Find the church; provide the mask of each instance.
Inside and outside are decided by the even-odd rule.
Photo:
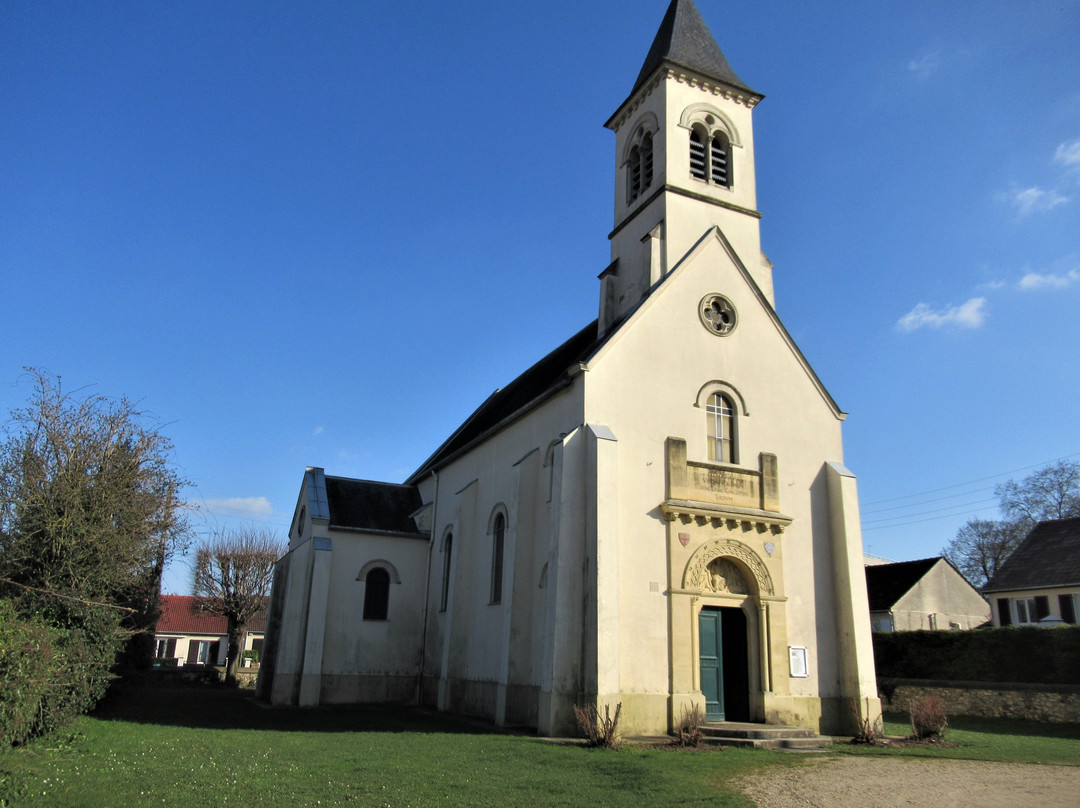
[[[614,134],[614,211],[610,263],[599,275],[598,317],[491,396],[402,484],[342,478],[310,466],[303,476],[286,554],[276,565],[259,693],[274,704],[313,705],[385,702],[419,704],[552,735],[576,734],[573,705],[622,706],[622,730],[628,734],[667,733],[696,708],[709,720],[787,724],[827,733],[851,732],[857,719],[879,716],[855,476],[842,465],[842,411],[790,336],[775,309],[772,269],[760,246],[752,115],[763,96],[745,84],[730,66],[692,0],[672,0],[629,95],[605,123]]]

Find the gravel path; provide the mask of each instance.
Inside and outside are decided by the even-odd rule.
[[[1080,766],[1072,766],[900,758],[854,757],[814,758],[808,765],[789,769],[770,769],[768,774],[744,779],[737,785],[762,808],[941,808],[945,806],[977,806],[981,808],[1015,808],[1019,806],[1037,806],[1041,808],[1076,808],[1080,803]]]

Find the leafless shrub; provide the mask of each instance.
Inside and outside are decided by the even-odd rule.
[[[940,740],[944,735],[948,725],[947,717],[943,701],[940,696],[933,695],[910,699],[908,709],[913,737],[917,740]]]
[[[700,706],[695,704],[691,709],[683,708],[682,716],[675,728],[673,744],[682,747],[698,747],[703,737],[701,725],[704,721],[704,717]]]
[[[851,743],[857,744],[876,745],[881,742],[883,733],[880,720],[872,716],[870,709],[870,700],[866,697],[864,705],[860,705],[859,699],[852,699],[851,708],[857,729]]]
[[[596,706],[591,704],[583,708],[577,705],[573,706],[574,714],[580,729],[587,739],[589,746],[616,749],[620,744],[618,725],[621,714],[621,702],[619,702],[612,716],[609,705],[605,705],[602,717]]]

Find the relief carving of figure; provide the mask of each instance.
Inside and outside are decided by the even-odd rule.
[[[718,558],[710,562],[707,568],[707,580],[702,588],[718,593],[723,592],[735,594],[748,594],[749,590],[742,574],[734,564],[725,558]]]
[[[773,595],[774,587],[767,568],[750,548],[740,543],[726,540],[717,540],[700,546],[686,568],[683,579],[685,589],[704,592],[722,592],[734,594],[755,594]]]

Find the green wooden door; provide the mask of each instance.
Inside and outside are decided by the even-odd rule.
[[[722,622],[720,611],[715,609],[703,609],[699,614],[700,676],[701,689],[706,701],[706,719],[712,721],[725,721],[724,703]]]

